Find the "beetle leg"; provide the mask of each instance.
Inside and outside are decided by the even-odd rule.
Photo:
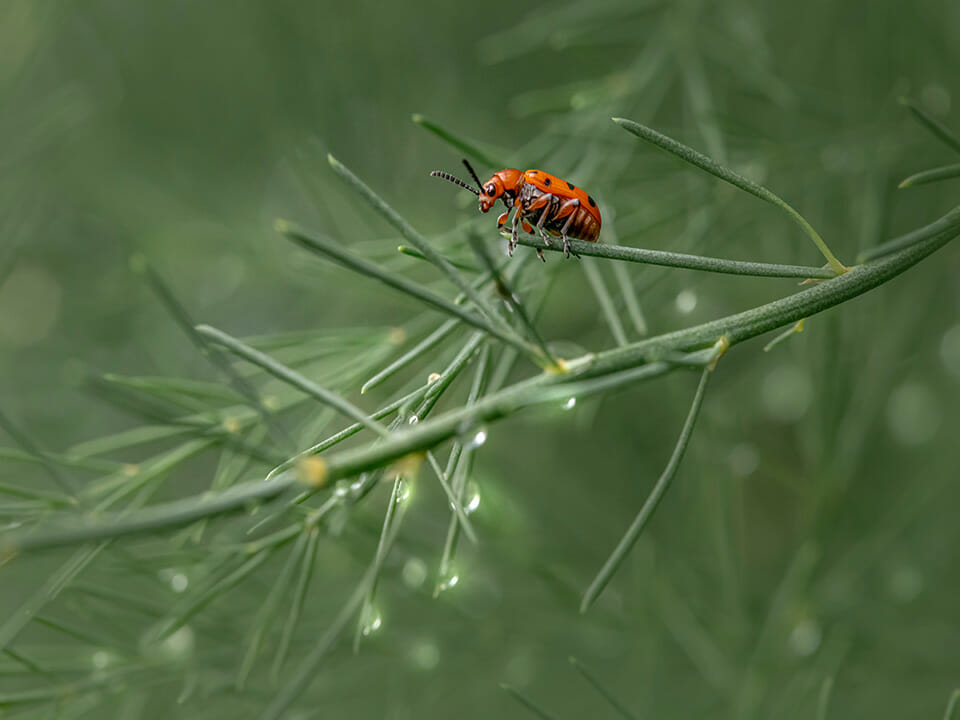
[[[525,219],[521,219],[521,226],[525,233],[532,234],[534,231],[534,229]],[[546,262],[544,255],[543,257],[542,249],[538,248],[536,250],[537,254],[541,261]]]
[[[571,251],[567,232],[569,228],[576,216],[576,211],[580,205],[580,201],[575,198],[564,203],[558,211],[557,215],[558,219],[564,216],[569,216],[561,231],[562,238],[565,256],[569,258],[571,253],[579,259],[581,257],[575,252]]]
[[[510,211],[509,209],[498,217],[497,222],[498,230],[502,228],[506,223],[509,217]]]
[[[538,222],[537,220],[536,228],[547,247],[551,247],[550,239],[543,226],[547,220],[553,205],[554,195],[546,194],[539,197],[528,206],[527,211],[531,211],[536,210],[542,207],[543,211],[540,215]]]
[[[514,216],[512,226],[512,233],[508,249],[508,254],[511,258],[518,243],[518,229],[520,221],[521,212],[518,210]]]

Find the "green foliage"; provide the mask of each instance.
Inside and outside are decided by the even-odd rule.
[[[0,716],[18,717],[476,717],[528,713],[541,717],[800,717],[937,715],[956,680],[955,614],[956,448],[960,346],[955,271],[960,212],[951,190],[958,144],[949,111],[959,16],[942,2],[858,12],[825,0],[794,8],[748,3],[603,1],[543,5],[518,18],[515,5],[451,8],[410,21],[411,7],[260,6],[182,9],[48,8],[22,3],[0,10],[0,138],[0,211],[9,242],[0,247]],[[541,167],[591,190],[603,211],[602,243],[571,242],[582,260],[566,260],[532,236],[508,259],[492,218],[476,214],[472,196],[431,182],[427,173],[465,156],[487,167]],[[790,225],[798,223],[829,264],[818,268]],[[129,32],[150,26],[149,42]]]

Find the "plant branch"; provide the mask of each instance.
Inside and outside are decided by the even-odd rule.
[[[492,169],[499,169],[507,167],[506,163],[490,156],[470,142],[459,137],[439,126],[421,114],[412,114],[412,121],[416,124],[435,135],[462,153],[471,157]]]
[[[631,550],[671,484],[690,440],[695,422],[699,414],[708,381],[713,369],[709,366],[704,369],[692,403],[674,450],[666,466],[651,492],[633,521],[596,577],[584,593],[579,612],[584,613],[589,609],[603,591]]]
[[[899,183],[898,187],[902,189],[908,187],[936,182],[943,180],[960,177],[960,164],[954,164],[943,166],[916,173],[906,178]]]
[[[283,365],[267,355],[247,345],[218,329],[207,325],[200,325],[195,328],[198,335],[226,349],[236,355],[259,367],[280,380],[298,389],[357,422],[381,437],[385,437],[388,433],[385,427],[365,412],[340,396],[315,383],[293,370]]]
[[[409,454],[422,452],[452,437],[468,432],[480,423],[498,420],[544,400],[541,387],[564,385],[585,387],[581,380],[610,380],[617,373],[622,383],[667,372],[674,366],[654,361],[676,352],[706,347],[724,337],[731,346],[828,309],[860,295],[903,273],[960,234],[960,208],[913,234],[915,242],[878,261],[858,266],[849,272],[786,297],[734,315],[567,362],[568,373],[543,373],[486,396],[473,405],[455,409],[392,434],[385,440],[336,453],[325,459],[316,459],[322,466],[306,479],[313,487],[329,485],[333,481],[386,465]],[[221,494],[190,497],[121,516],[106,515],[86,525],[45,530],[14,531],[0,537],[0,549],[12,552],[73,544],[81,541],[163,529],[244,508],[251,502],[266,501],[297,488],[302,480],[289,471],[268,482],[261,481],[237,485]],[[646,363],[655,362],[656,373],[636,376]],[[585,390],[599,391],[611,388],[610,384]]]
[[[509,334],[514,332],[496,310],[464,276],[416,230],[361,180],[330,154],[327,159],[336,173],[359,194],[428,260],[437,267],[448,280],[470,299],[483,316],[503,332]]]
[[[417,299],[435,309],[457,318],[469,325],[485,332],[515,347],[542,364],[538,350],[511,333],[507,334],[494,327],[484,318],[473,314],[405,277],[390,273],[372,263],[346,252],[337,246],[283,220],[277,220],[276,230],[306,249],[325,256],[343,266],[358,273],[378,280],[383,283]]]
[[[908,98],[902,97],[899,102],[908,109],[917,121],[925,127],[935,136],[955,151],[960,152],[960,141],[952,131],[941,122],[933,117],[921,108],[913,101]]]
[[[636,122],[622,118],[613,118],[614,122],[620,125],[629,132],[651,143],[693,165],[753,195],[782,209],[797,223],[814,243],[826,259],[836,275],[846,272],[847,268],[835,257],[821,237],[795,209],[770,190],[744,177],[691,148],[650,128]]]
[[[837,275],[829,268],[765,263],[731,260],[688,254],[598,243],[592,243],[569,238],[570,249],[580,255],[616,260],[726,274],[762,277],[831,279]],[[563,248],[554,243],[548,247],[540,237],[521,235],[518,239],[519,244],[538,249],[562,253]]]

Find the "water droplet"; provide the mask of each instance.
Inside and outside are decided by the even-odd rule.
[[[441,374],[434,372],[429,374],[427,382],[431,384],[435,382],[441,378]]]
[[[486,429],[480,429],[474,434],[466,444],[466,449],[475,449],[481,447],[486,441],[488,436]]]
[[[344,498],[350,493],[351,487],[350,483],[342,480],[337,482],[334,491],[334,495],[338,498]]]
[[[162,649],[173,657],[183,657],[191,653],[194,645],[194,634],[192,630],[189,626],[184,626],[166,638],[161,644]]]
[[[904,446],[918,446],[930,441],[937,432],[941,420],[939,406],[936,397],[926,386],[916,382],[906,382],[898,387],[892,392],[887,405],[887,420],[889,429],[894,438]]]
[[[742,443],[735,446],[730,452],[728,458],[730,469],[733,475],[740,478],[745,478],[754,473],[759,465],[760,460],[758,452],[755,446],[749,443]]]
[[[408,424],[413,425],[417,424],[419,421],[418,415],[414,414],[409,416],[408,421],[407,419]]]
[[[689,314],[696,308],[697,302],[697,294],[692,290],[686,289],[678,293],[675,302],[676,307],[678,312],[682,314]]]
[[[99,650],[94,652],[91,658],[91,662],[96,669],[101,670],[107,667],[111,661],[111,657],[109,653],[103,650]]]
[[[189,584],[188,577],[182,573],[174,573],[170,579],[170,585],[174,592],[181,593],[185,591]]]
[[[440,653],[436,643],[430,640],[418,640],[411,646],[409,655],[411,663],[417,668],[425,671],[434,669],[439,663],[440,657]]]
[[[474,512],[479,508],[481,499],[478,485],[474,481],[470,481],[466,487],[468,500],[464,506],[464,510],[468,515]]]
[[[397,505],[408,500],[411,494],[411,484],[402,478],[398,478],[398,485],[396,499]]]
[[[811,403],[813,387],[809,373],[801,367],[790,365],[782,365],[769,372],[763,380],[762,391],[763,403],[768,414],[778,420],[785,422],[794,422],[800,420],[806,413]]]
[[[364,607],[363,618],[361,626],[361,632],[363,636],[369,636],[381,628],[382,624],[382,617],[377,609],[370,605]]]
[[[576,406],[577,402],[577,398],[573,396],[566,400],[563,406],[563,410],[572,410]]]
[[[822,640],[822,630],[819,624],[813,618],[805,618],[796,624],[791,632],[789,642],[792,649],[797,655],[804,656],[808,656],[814,653],[818,648]]]
[[[437,586],[437,594],[448,590],[456,586],[459,581],[459,577],[455,572],[446,576]]]
[[[402,578],[405,585],[412,589],[420,588],[426,580],[428,571],[425,563],[420,558],[412,557],[405,562],[402,571]]]

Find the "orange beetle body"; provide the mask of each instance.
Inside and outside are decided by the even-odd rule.
[[[501,199],[508,209],[498,217],[498,227],[504,227],[515,207],[509,251],[511,255],[516,247],[519,227],[529,233],[537,232],[549,248],[551,236],[561,238],[566,256],[570,257],[569,237],[593,243],[598,240],[601,224],[601,216],[595,200],[583,190],[566,181],[542,171],[533,169],[525,171],[511,168],[498,171],[485,183],[481,183],[469,163],[463,160],[479,187],[479,191],[462,181],[444,172],[434,171],[431,175],[442,177],[478,194],[480,211],[486,213]],[[538,255],[543,259],[542,251],[537,249]]]

